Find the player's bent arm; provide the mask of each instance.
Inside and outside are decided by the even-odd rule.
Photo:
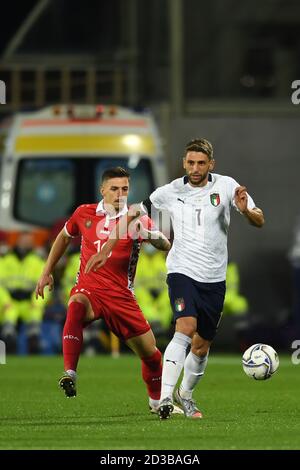
[[[59,234],[55,240],[50,251],[49,255],[42,273],[40,278],[38,281],[35,291],[36,298],[41,297],[44,299],[44,289],[48,284],[50,292],[53,288],[54,283],[53,279],[52,272],[55,266],[65,251],[70,242],[71,238],[67,235],[63,229]]]
[[[154,232],[149,231],[150,236],[149,236],[148,240],[152,246],[153,246],[157,249],[163,251],[168,251],[171,249],[171,245],[170,241],[166,238],[164,234],[158,231],[154,231]]]
[[[134,231],[136,231],[140,236],[143,239],[148,242],[157,249],[163,251],[169,251],[171,248],[171,244],[167,238],[163,233],[156,229],[147,229],[143,224],[142,220],[138,220],[133,224]]]
[[[129,225],[136,219],[142,215],[143,215],[147,212],[145,210],[143,211],[140,204],[133,204],[130,208],[128,213],[120,218],[119,222],[115,226],[112,231],[107,241],[103,247],[100,253],[107,257],[110,253],[118,241],[127,233]]]
[[[71,237],[67,235],[64,229],[63,228],[56,238],[52,246],[45,265],[43,272],[43,274],[47,274],[47,275],[51,274],[57,263],[63,255],[66,249],[69,245],[71,240]]]
[[[265,220],[264,218],[263,211],[260,209],[256,207],[252,209],[246,208],[246,209],[243,213],[243,215],[247,218],[251,225],[260,228],[264,225]]]
[[[162,234],[163,236],[157,239],[150,239],[149,241],[153,247],[154,246],[157,250],[165,251],[169,251],[171,248],[171,244],[167,238]]]
[[[113,249],[116,244],[128,230],[128,226],[137,218],[142,215],[146,213],[142,208],[140,204],[135,204],[130,207],[128,214],[122,216],[112,231],[107,241],[103,246],[100,252],[92,255],[86,264],[85,273],[89,273],[91,271],[95,271],[103,266],[106,262],[109,255]]]

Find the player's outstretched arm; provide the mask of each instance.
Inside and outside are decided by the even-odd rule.
[[[245,216],[252,225],[259,228],[263,226],[265,222],[263,212],[262,210],[256,207],[252,209],[248,209],[248,199],[246,187],[242,186],[235,189],[235,201],[236,205],[241,213]]]
[[[153,246],[157,249],[163,251],[169,251],[171,248],[171,244],[170,242],[164,234],[158,230],[149,230],[145,228],[141,221],[137,221],[135,224],[136,230],[141,236],[142,238],[146,240]]]
[[[44,300],[44,289],[48,284],[49,288],[49,291],[53,290],[54,283],[52,273],[54,268],[61,257],[64,253],[71,240],[69,236],[68,238],[63,228],[55,240],[53,244],[49,254],[43,271],[40,277],[36,286],[35,292],[36,300],[40,295]]]

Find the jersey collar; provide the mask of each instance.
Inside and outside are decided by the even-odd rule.
[[[104,203],[103,199],[102,199],[97,206],[96,211],[96,213],[97,215],[101,213],[104,215],[108,215],[108,214],[104,207]],[[116,215],[112,216],[109,215],[109,219],[112,220],[120,217],[124,215],[128,212],[128,208],[126,203],[122,210],[118,213]]]

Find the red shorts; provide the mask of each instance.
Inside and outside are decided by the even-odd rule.
[[[131,338],[144,334],[150,330],[150,326],[137,303],[134,296],[130,290],[123,292],[112,291],[107,289],[97,290],[81,285],[75,285],[70,292],[70,296],[80,293],[85,295],[89,299],[96,319],[103,318],[105,321],[108,327],[116,336],[125,341]]]

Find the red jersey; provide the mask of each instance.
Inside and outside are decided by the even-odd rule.
[[[80,268],[77,277],[76,284],[83,285],[92,292],[95,289],[107,289],[116,291],[132,290],[141,244],[143,241],[142,237],[135,238],[128,233],[118,241],[108,258],[104,266],[96,271],[91,271],[86,274],[84,273],[86,264],[90,257],[100,251],[107,240],[112,230],[121,217],[127,213],[128,210],[126,206],[120,213],[113,217],[108,214],[103,207],[103,200],[98,204],[86,204],[79,206],[65,224],[65,230],[68,236],[74,237],[81,236]],[[147,216],[143,216],[141,219],[143,226],[149,230],[154,228],[154,222]]]

